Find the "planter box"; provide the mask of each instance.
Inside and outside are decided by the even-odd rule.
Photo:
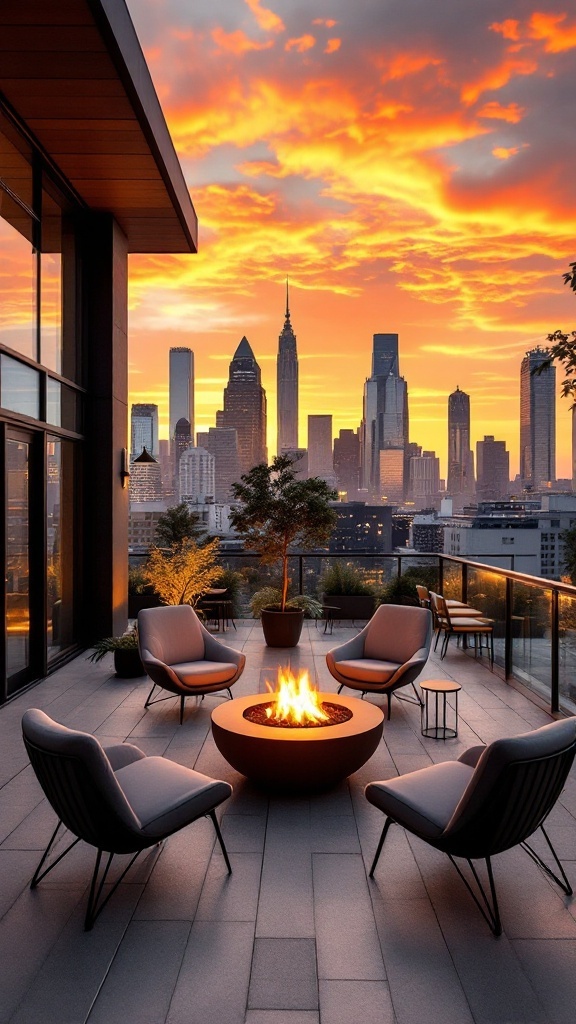
[[[371,618],[375,609],[375,599],[373,595],[348,595],[324,594],[322,597],[323,604],[331,606],[335,609],[332,613],[333,619],[356,619],[367,620]]]

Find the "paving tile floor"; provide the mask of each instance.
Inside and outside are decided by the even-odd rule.
[[[421,737],[418,707],[396,700],[380,746],[365,767],[333,791],[313,797],[271,797],[255,789],[226,763],[211,740],[210,713],[220,698],[187,703],[185,722],[179,727],[176,699],[143,710],[148,681],[115,679],[111,660],[95,666],[80,657],[0,710],[0,1024],[357,1024],[572,1024],[576,1019],[576,900],[565,898],[519,848],[498,857],[495,866],[506,933],[497,940],[491,935],[447,859],[400,829],[392,829],[373,881],[366,876],[383,823],[382,815],[363,798],[364,784],[457,756],[470,745],[527,730],[551,720],[543,710],[485,666],[453,648],[442,663],[432,655],[422,678],[451,678],[461,683],[459,737],[445,742]],[[20,718],[26,707],[39,707],[63,723],[93,732],[105,744],[128,739],[150,754],[160,754],[234,784],[234,795],[221,809],[221,821],[234,872],[229,877],[210,822],[204,818],[139,859],[89,934],[81,928],[94,851],[81,844],[32,893],[27,885],[55,824],[28,762],[20,734]],[[332,637],[306,623],[300,646],[291,653],[265,648],[259,624],[243,622],[224,639],[247,654],[247,667],[234,695],[262,692],[280,663],[308,669],[324,691],[335,690],[325,663],[325,651],[352,636],[354,625],[335,626]],[[576,777],[573,773],[550,819],[550,832],[576,888]]]

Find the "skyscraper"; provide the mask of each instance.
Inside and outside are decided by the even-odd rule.
[[[181,456],[179,466],[179,484],[180,500],[191,500],[195,502],[204,503],[209,498],[214,499],[215,483],[215,457],[202,447],[189,447]]]
[[[360,464],[360,445],[359,432],[351,429],[341,429],[338,438],[334,438],[334,452],[333,461],[338,490],[342,492],[346,492],[348,501],[356,501],[358,492]]]
[[[398,334],[374,334],[373,339],[372,376],[365,381],[363,409],[361,467],[362,485],[373,500],[379,500],[383,492],[380,474],[380,451],[387,449],[402,449],[406,456],[409,434],[407,383],[399,374]],[[408,465],[405,457],[404,470],[405,487],[408,474]]]
[[[215,460],[215,483],[214,498],[216,503],[229,503],[232,499],[232,484],[240,480],[240,465],[238,449],[238,437],[235,429],[218,427],[212,427],[207,431],[197,433],[197,444],[205,449],[213,455]]]
[[[476,494],[478,501],[497,501],[506,498],[509,493],[509,454],[507,450],[505,441],[496,441],[492,435],[485,435],[483,441],[478,441],[476,447],[476,467],[477,473]]]
[[[145,446],[152,455],[157,456],[159,451],[158,426],[158,406],[154,404],[142,403],[134,403],[131,408],[131,446],[130,450],[132,459],[140,455]]]
[[[334,476],[332,442],[332,415],[308,415],[308,477],[318,476],[331,481]]]
[[[224,390],[224,407],[221,414],[217,414],[217,426],[237,430],[241,474],[245,474],[256,465],[267,461],[266,434],[266,395],[261,383],[261,372],[247,338],[243,337],[230,364],[228,383]]]
[[[439,461],[434,451],[425,451],[418,455],[410,457],[409,470],[410,483],[409,492],[412,500],[417,508],[422,508],[433,504],[438,498],[440,486],[440,472]]]
[[[288,280],[286,286],[286,308],[284,325],[279,340],[277,363],[277,450],[279,454],[288,449],[293,450],[298,449],[298,364],[296,338],[290,320],[288,285]]]
[[[470,396],[458,388],[448,397],[448,472],[447,489],[448,493],[454,500],[455,507],[461,507],[469,502],[474,494],[474,473],[473,456],[470,446]]]
[[[536,489],[555,480],[556,475],[555,460],[555,419],[556,371],[554,366],[547,367],[540,375],[534,375],[533,371],[542,364],[547,354],[539,347],[526,353],[521,365],[520,420],[520,474],[523,485]]]
[[[194,438],[194,352],[188,347],[175,347],[170,349],[169,356],[169,437],[171,443],[174,437],[176,426],[179,420],[184,419],[189,422],[191,437]]]
[[[160,500],[162,496],[162,480],[160,463],[144,448],[140,455],[132,462],[130,470],[129,491],[130,504]]]
[[[176,422],[172,443],[173,468],[174,492],[179,496],[179,472],[180,460],[183,454],[192,444],[192,439],[190,431],[190,424],[187,419],[181,418]]]
[[[372,377],[377,377],[381,376],[386,377],[390,374],[398,378],[399,373],[398,334],[386,333],[373,334]]]

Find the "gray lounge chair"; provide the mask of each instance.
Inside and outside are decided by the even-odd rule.
[[[151,700],[156,686],[180,697],[180,724],[183,720],[185,698],[226,690],[231,699],[230,688],[241,676],[245,663],[245,655],[219,642],[205,628],[190,605],[177,605],[141,610],[138,616],[138,629],[140,656],[146,672],[154,683],[144,706],[169,698],[163,697]]]
[[[429,610],[419,607],[395,605],[380,605],[364,629],[348,642],[331,650],[326,656],[328,670],[340,684],[339,693],[344,686],[367,693],[387,694],[388,704],[388,719],[390,719],[392,693],[403,686],[412,685],[419,705],[423,703],[414,683],[424,667],[429,655],[432,636],[432,616]],[[404,696],[398,699],[413,700]]]
[[[469,748],[458,760],[439,763],[389,780],[370,783],[365,790],[365,797],[387,816],[370,872],[373,876],[390,825],[396,823],[432,846],[447,854],[494,934],[501,935],[502,928],[491,863],[491,856],[519,845],[547,872],[567,895],[572,895],[572,889],[543,825],[561,792],[576,753],[576,716],[512,738],[500,739],[489,745]],[[542,832],[560,875],[556,875],[526,841],[539,828]],[[472,861],[485,860],[491,896],[491,904]],[[467,861],[477,888],[476,892],[455,861],[455,856]]]
[[[226,782],[215,780],[163,757],[147,756],[137,747],[126,743],[103,748],[97,739],[88,733],[70,729],[54,721],[39,709],[29,709],[22,718],[23,738],[33,769],[48,800],[58,817],[58,823],[31,882],[33,889],[79,841],[83,840],[98,849],[91,883],[85,920],[85,930],[90,930],[102,910],[142,850],[150,848],[202,816],[211,817],[229,873],[231,868],[214,809],[231,795],[232,787]],[[103,888],[115,854],[134,854],[109,893],[102,899]],[[62,825],[77,837],[44,869]],[[109,855],[102,875],[98,881],[103,851]]]

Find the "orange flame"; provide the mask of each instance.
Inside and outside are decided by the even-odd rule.
[[[303,725],[312,723],[328,721],[330,716],[322,709],[318,691],[310,683],[309,675],[307,670],[301,670],[296,678],[289,668],[284,669],[280,667],[278,673],[277,687],[274,691],[271,685],[266,681],[267,688],[276,698],[273,706],[266,709],[266,716],[274,721]]]

